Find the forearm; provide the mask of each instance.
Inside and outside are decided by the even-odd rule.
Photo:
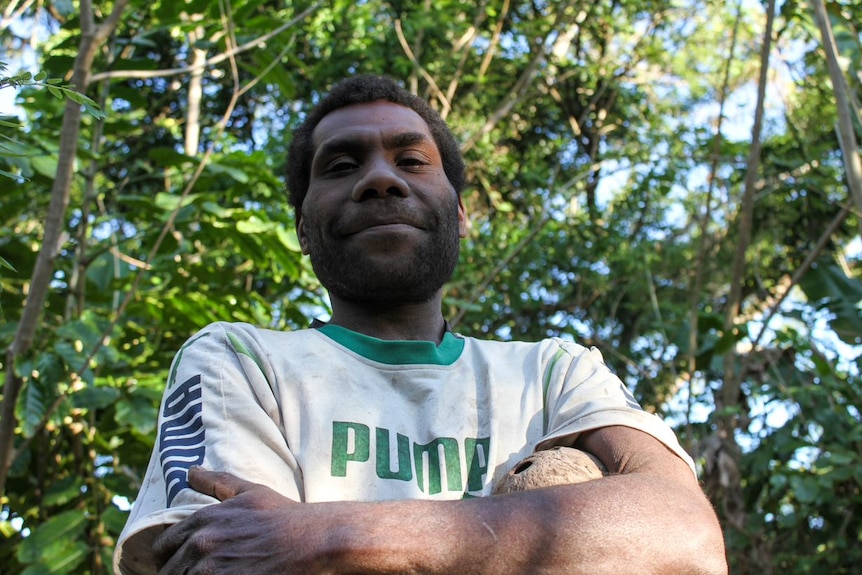
[[[592,574],[699,574],[726,573],[721,535],[709,505],[700,493],[684,493],[692,489],[684,484],[670,490],[665,478],[643,474],[614,476],[582,484],[556,487],[495,497],[447,502],[413,501],[359,504],[339,508],[338,513],[352,514],[331,547],[331,560],[337,573],[402,573],[539,574],[543,573]]]
[[[375,502],[294,503],[266,486],[245,481],[230,474],[191,469],[188,482],[198,492],[217,498],[222,503],[203,508],[188,519],[166,530],[154,544],[154,553],[164,573],[236,573],[333,575],[548,574],[726,575],[727,571],[721,532],[714,513],[686,463],[643,434],[622,428],[610,428],[584,434],[577,443],[597,455],[612,474],[601,479],[502,495],[452,501],[407,500]]]

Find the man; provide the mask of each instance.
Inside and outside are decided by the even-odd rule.
[[[288,157],[288,184],[301,246],[331,297],[331,321],[289,334],[239,324],[215,323],[191,339],[176,356],[163,400],[156,447],[143,487],[117,548],[115,564],[120,573],[375,573],[472,574],[579,573],[726,574],[722,535],[711,507],[698,486],[691,463],[667,425],[643,411],[594,350],[555,339],[534,343],[480,341],[450,333],[441,313],[442,288],[453,272],[468,220],[459,194],[464,185],[463,165],[456,142],[443,121],[422,101],[383,77],[357,77],[337,84],[296,133]],[[558,445],[574,446],[596,455],[611,473],[602,479],[490,497],[492,485],[526,454]]]

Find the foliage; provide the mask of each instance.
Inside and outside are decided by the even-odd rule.
[[[391,74],[429,100],[454,128],[470,166],[464,199],[473,225],[445,301],[445,313],[459,332],[486,337],[529,339],[558,336],[597,346],[646,407],[672,420],[702,469],[706,487],[723,517],[733,573],[850,573],[862,540],[860,366],[862,280],[853,244],[858,214],[843,212],[848,195],[834,127],[835,109],[814,26],[803,2],[783,2],[777,34],[775,94],[767,120],[741,312],[732,331],[723,327],[750,136],[750,100],[764,18],[759,7],[702,0],[593,2],[326,2],[130,2],[117,29],[98,49],[85,96],[64,82],[74,64],[83,21],[70,2],[18,5],[15,27],[0,18],[0,39],[9,55],[35,59],[42,73],[0,78],[17,91],[15,116],[2,117],[0,149],[0,187],[0,348],[12,346],[45,234],[49,195],[59,167],[64,97],[84,106],[68,211],[36,337],[28,352],[1,363],[24,383],[16,400],[15,457],[0,506],[0,562],[7,573],[109,573],[112,548],[141,482],[153,443],[159,401],[173,355],[187,337],[212,320],[240,321],[291,330],[326,312],[326,299],[299,250],[281,176],[290,132],[322,90],[345,74],[371,71]],[[747,521],[733,525],[725,511],[734,500],[711,450],[717,417],[736,416],[737,468]],[[850,86],[860,96],[859,2],[829,4]],[[729,354],[743,377],[742,394],[734,405],[715,405]],[[726,94],[721,139],[716,139],[716,115]]]
[[[8,69],[6,64],[0,60],[0,89],[13,88],[37,87],[44,88],[53,96],[59,100],[67,99],[81,105],[90,116],[97,119],[103,119],[107,117],[104,113],[92,99],[76,91],[74,87],[64,82],[62,78],[49,78],[47,73],[43,71],[34,75],[30,72],[23,71],[11,76],[4,76]],[[4,133],[0,133],[0,161],[13,163],[32,154],[27,145]],[[19,123],[0,119],[0,128],[12,129],[17,131],[20,127]],[[0,169],[0,177],[16,179],[16,174]],[[0,264],[5,263],[8,267],[8,262],[0,259]]]
[[[862,558],[859,543],[862,533],[854,517],[862,504],[862,457],[862,420],[858,407],[862,398],[860,381],[835,365],[811,340],[810,335],[792,328],[779,332],[776,345],[781,360],[768,366],[761,385],[751,395],[774,411],[786,411],[785,420],[776,426],[761,420],[755,424],[760,429],[757,448],[743,458],[743,473],[746,479],[746,503],[752,511],[745,531],[733,534],[733,546],[750,551],[739,559],[732,572],[762,572],[771,568],[804,573],[855,573]]]
[[[65,98],[82,105],[91,116],[98,119],[102,119],[106,117],[93,100],[75,90],[73,86],[64,83],[62,78],[48,78],[47,72],[40,72],[34,75],[26,70],[15,75],[6,77],[0,77],[0,89],[12,87],[17,88],[28,86],[41,87],[46,88],[51,95],[60,100]],[[0,63],[0,72],[6,72],[6,66]]]

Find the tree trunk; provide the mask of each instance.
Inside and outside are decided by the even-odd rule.
[[[837,126],[839,141],[845,166],[845,171],[851,198],[858,214],[857,222],[862,236],[862,163],[858,149],[851,111],[851,102],[846,81],[838,61],[838,52],[827,11],[823,0],[813,0],[813,9],[816,22],[820,31],[828,69],[835,96],[838,117]]]
[[[724,334],[730,334],[736,329],[735,325],[741,308],[742,289],[746,267],[746,255],[751,238],[754,201],[761,150],[761,140],[765,95],[767,85],[775,8],[775,0],[769,0],[766,23],[761,50],[759,81],[751,145],[747,163],[747,170],[738,218],[738,234],[724,324]],[[739,369],[734,349],[729,349],[724,356],[724,379],[716,401],[716,418],[721,449],[717,454],[724,456],[715,470],[720,479],[717,483],[721,490],[725,515],[728,522],[741,531],[745,526],[746,511],[743,504],[739,467],[741,452],[735,440],[735,431],[739,425],[741,410],[747,410],[742,397],[741,382],[744,376]]]
[[[698,339],[699,319],[699,305],[707,260],[707,251],[712,243],[708,237],[712,214],[713,200],[718,173],[722,140],[722,129],[725,116],[725,109],[732,67],[735,57],[739,28],[742,17],[741,2],[738,2],[731,37],[730,47],[719,95],[719,108],[711,158],[707,192],[702,216],[698,214],[694,217],[700,231],[697,247],[697,253],[691,283],[689,305],[689,335],[687,359],[688,381],[688,398],[686,414],[687,441],[691,442],[693,435],[691,429],[691,414],[693,403],[694,385],[698,368],[696,358],[699,345]]]
[[[198,152],[201,128],[200,120],[203,91],[203,77],[207,56],[206,51],[193,47],[196,41],[203,39],[204,31],[203,27],[199,25],[190,36],[190,46],[191,58],[189,65],[191,70],[189,82],[185,132],[185,142],[184,146],[186,155],[192,157],[196,156]]]
[[[56,258],[62,246],[66,212],[69,201],[81,119],[81,105],[67,99],[65,106],[58,156],[57,174],[52,187],[49,205],[45,220],[45,233],[30,281],[29,291],[21,318],[12,343],[6,353],[6,368],[2,404],[0,408],[0,496],[4,495],[7,476],[13,463],[14,435],[16,425],[15,406],[23,385],[23,378],[15,372],[17,360],[29,351],[36,333],[40,316],[54,272]],[[102,42],[114,31],[129,0],[117,0],[112,13],[102,25],[95,26],[91,1],[81,0],[81,37],[71,82],[79,92],[85,92],[89,84],[92,64]]]

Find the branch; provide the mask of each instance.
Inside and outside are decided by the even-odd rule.
[[[550,213],[546,213],[535,225],[529,234],[501,261],[485,276],[464,305],[460,309],[450,322],[450,326],[454,327],[462,320],[468,308],[480,297],[484,294],[490,284],[518,256],[541,231],[551,218]],[[560,187],[560,194],[565,194],[569,192],[593,170],[597,168],[598,164],[588,167],[583,171],[572,178]]]
[[[477,76],[479,82],[485,76],[492,60],[499,45],[500,39],[505,22],[509,12],[510,0],[504,0],[491,40],[479,69]]]
[[[298,23],[319,8],[322,4],[322,0],[316,3],[286,23],[278,27],[272,31],[242,45],[228,50],[201,63],[181,68],[147,71],[119,70],[104,72],[93,75],[92,80],[95,81],[107,79],[141,79],[158,78],[184,74],[220,63],[259,46],[259,45],[276,36]]]
[[[405,54],[422,76],[428,83],[433,93],[443,106],[443,110],[441,112],[441,116],[445,119],[451,109],[451,104],[437,84],[433,77],[427,72],[414,55],[412,50],[407,42],[402,29],[401,20],[396,18],[395,23],[396,34]]]
[[[767,330],[769,323],[776,314],[794,286],[798,284],[829,243],[830,239],[842,224],[851,211],[849,202],[840,211],[821,235],[814,247],[792,275],[789,284],[781,292],[772,304],[761,322],[762,326],[756,337],[752,341],[752,348],[756,348]],[[751,358],[751,354],[745,356],[741,372],[745,373],[745,369]]]
[[[94,35],[94,40],[96,43],[100,43],[107,39],[114,31],[118,25],[121,17],[129,0],[118,0],[115,4],[112,12],[104,22],[96,28]]]
[[[33,4],[35,0],[27,0],[19,7],[17,7],[17,2],[15,1],[10,2],[0,16],[0,30],[8,28],[11,24],[14,21],[21,17],[24,12]]]
[[[546,56],[542,47],[540,47],[537,53],[528,65],[509,92],[510,96],[500,104],[496,110],[492,113],[483,126],[468,139],[461,147],[462,154],[468,151],[479,142],[480,139],[491,131],[502,119],[506,117],[514,106],[523,99],[527,90],[535,77],[540,64],[545,60]]]
[[[526,236],[501,260],[497,264],[485,277],[469,298],[450,322],[450,326],[453,328],[462,320],[467,310],[486,290],[490,284],[527,246],[531,244],[537,235],[539,234],[550,219],[550,214],[545,214],[536,224],[527,236]]]
[[[6,369],[2,401],[0,405],[0,495],[4,494],[6,479],[15,457],[13,450],[16,421],[15,406],[23,385],[23,380],[16,372],[16,361],[29,352],[36,332],[43,305],[48,293],[55,266],[55,261],[63,242],[65,215],[69,202],[80,127],[81,105],[76,102],[67,100],[64,112],[59,145],[56,177],[52,186],[48,210],[45,218],[43,239],[30,280],[30,290],[13,340],[6,353]],[[104,24],[97,29],[93,22],[91,0],[81,0],[81,34],[71,82],[84,93],[89,83],[89,74],[97,51],[100,45],[96,38],[105,38],[113,31],[109,26],[116,25],[129,0],[116,0],[114,11]]]
[[[835,97],[838,116],[837,129],[844,162],[846,175],[851,197],[858,213],[862,214],[862,164],[858,150],[851,111],[851,102],[848,94],[849,90],[844,76],[838,61],[838,51],[825,5],[823,0],[813,0],[812,2],[816,22],[820,30],[828,69]],[[857,218],[860,232],[862,236],[862,218]]]
[[[487,16],[486,12],[488,0],[483,0],[481,5],[478,8],[472,24],[467,31],[453,46],[453,55],[460,51],[461,56],[447,88],[446,93],[446,97],[450,102],[453,100],[459,84],[464,73],[464,69],[468,59],[472,52],[469,48],[472,48],[478,35],[478,29],[482,22]],[[444,115],[443,120],[447,119]]]
[[[730,333],[734,328],[741,306],[743,277],[746,267],[746,256],[751,239],[754,198],[762,145],[761,141],[765,96],[768,80],[769,64],[775,15],[775,0],[768,0],[767,17],[760,57],[760,70],[751,146],[747,163],[747,169],[740,209],[740,218],[738,222],[738,234],[724,324],[724,333]],[[733,433],[739,424],[732,408],[739,405],[742,373],[735,370],[735,355],[732,349],[725,352],[723,364],[724,376],[719,392],[716,396],[716,408],[719,439],[731,455],[731,460],[735,465],[739,462],[740,450]],[[724,505],[726,516],[733,526],[745,525],[746,510],[739,504],[742,488],[737,475],[732,484],[725,486]]]
[[[700,234],[692,284],[690,291],[689,335],[687,359],[688,381],[689,389],[686,410],[687,439],[693,437],[690,429],[693,406],[693,385],[697,367],[696,360],[698,341],[699,308],[698,303],[702,287],[707,248],[707,228],[712,219],[712,204],[715,185],[718,178],[718,168],[722,138],[722,128],[725,115],[725,109],[730,80],[731,70],[734,59],[742,13],[741,0],[737,2],[736,15],[732,32],[730,49],[725,68],[720,95],[720,101],[716,129],[714,137],[710,170],[704,215],[700,219]]]
[[[558,25],[562,22],[568,25],[567,20],[562,16],[573,6],[574,2],[570,2],[558,9],[557,18],[551,31],[540,41],[535,41],[536,53],[525,69],[521,74],[510,91],[508,96],[488,118],[483,126],[461,145],[461,150],[464,154],[477,144],[479,140],[491,131],[501,120],[507,116],[515,105],[524,99],[533,81],[537,75],[540,65],[547,60],[546,47],[549,39],[556,34]]]
[[[166,237],[172,228],[185,199],[191,193],[214,152],[219,138],[224,131],[240,97],[249,89],[260,81],[281,59],[292,46],[292,41],[259,75],[252,79],[244,86],[239,85],[237,67],[232,59],[232,68],[235,72],[234,79],[234,89],[227,107],[216,128],[214,136],[191,178],[184,188],[176,207],[170,214],[145,261],[137,260],[123,254],[115,247],[110,248],[111,253],[123,260],[136,265],[139,269],[125,297],[116,310],[111,322],[83,362],[81,369],[74,377],[81,378],[85,369],[100,350],[107,338],[113,331],[127,307],[137,293],[138,287],[144,276],[152,269],[148,262],[153,261]],[[12,461],[27,449],[38,431],[45,427],[53,414],[68,398],[71,387],[69,392],[61,393],[45,411],[32,436],[25,438],[13,453]],[[228,34],[229,42],[233,34]]]

